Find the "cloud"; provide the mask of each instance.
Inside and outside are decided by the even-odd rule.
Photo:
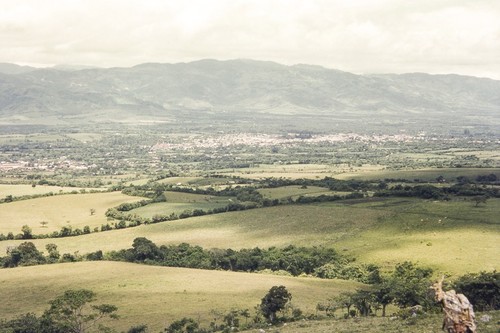
[[[500,78],[500,2],[484,0],[421,0],[417,1],[381,0],[190,0],[183,1],[143,0],[54,0],[50,1],[26,0],[19,2],[0,0],[0,43],[2,47],[0,61],[23,63],[74,63],[102,66],[128,66],[144,62],[179,62],[207,58],[225,59],[250,58],[275,61],[287,64],[308,63],[360,73],[424,71],[434,73],[452,72]]]

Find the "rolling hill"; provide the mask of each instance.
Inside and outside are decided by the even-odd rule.
[[[335,296],[344,291],[361,287],[361,283],[339,280],[323,280],[312,278],[296,278],[263,274],[241,273],[147,266],[128,263],[108,262],[83,262],[18,268],[2,271],[1,285],[3,301],[0,305],[1,318],[8,318],[28,312],[41,313],[49,307],[48,302],[68,289],[90,289],[96,292],[98,299],[95,304],[108,303],[116,305],[119,309],[120,321],[108,323],[123,332],[131,326],[143,323],[148,324],[151,332],[158,332],[174,320],[187,316],[200,319],[207,324],[215,316],[209,312],[214,309],[222,313],[234,309],[250,309],[259,304],[262,297],[273,285],[286,285],[294,297],[294,303],[305,311],[314,312],[317,301]]]

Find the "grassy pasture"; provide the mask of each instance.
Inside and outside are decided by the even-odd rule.
[[[498,254],[500,250],[500,222],[498,218],[500,211],[500,199],[491,199],[486,206],[474,207],[472,203],[467,201],[452,201],[448,202],[415,200],[391,200],[359,205],[391,213],[390,217],[380,221],[376,228],[371,228],[361,233],[356,237],[339,243],[354,255],[364,261],[390,266],[399,261],[406,260],[417,261],[424,265],[452,274],[460,274],[477,271],[498,269],[500,265]]]
[[[20,233],[22,225],[27,225],[32,228],[33,234],[43,234],[58,231],[64,226],[69,226],[82,229],[86,224],[92,228],[108,222],[104,214],[107,209],[118,205],[125,202],[133,202],[142,199],[125,195],[119,192],[108,192],[106,193],[72,194],[53,196],[5,203],[0,205],[0,233],[7,234],[9,231],[15,234]],[[90,209],[95,209],[95,215],[90,215]],[[44,221],[49,223],[44,227],[39,223]]]
[[[453,180],[460,176],[464,176],[473,179],[479,175],[487,175],[492,173],[496,175],[500,178],[500,168],[428,168],[430,169],[406,170],[386,170],[372,171],[347,173],[335,176],[335,178],[344,179],[375,180],[389,178],[398,179],[398,178],[411,180],[418,179],[425,181],[434,181],[437,177],[442,176],[446,179],[450,179]]]
[[[202,187],[217,186],[234,185],[235,181],[231,178],[213,177],[173,177],[161,180],[160,181],[161,183],[174,184],[180,183],[185,185],[187,184],[195,186]]]
[[[305,206],[281,206],[197,217],[112,231],[94,233],[89,235],[67,238],[33,240],[39,249],[43,249],[46,243],[56,243],[62,252],[73,252],[78,250],[82,253],[93,251],[100,249],[104,251],[131,247],[133,239],[137,237],[146,237],[159,244],[174,244],[182,242],[200,245],[206,248],[239,248],[279,246],[294,244],[307,246],[316,245],[333,245],[343,237],[352,238],[366,226],[376,223],[378,217],[382,217],[386,213],[377,210],[360,208],[353,210],[349,207],[335,206],[303,205]],[[0,246],[16,244],[21,241],[3,241]]]
[[[173,320],[187,316],[200,319],[206,327],[212,318],[210,310],[226,311],[235,308],[252,310],[271,287],[275,285],[285,285],[293,296],[292,303],[308,313],[314,313],[317,302],[336,295],[343,291],[350,291],[362,285],[358,283],[339,280],[323,280],[311,278],[295,278],[263,274],[241,273],[147,266],[128,263],[108,262],[84,262],[6,269],[1,271],[0,282],[2,297],[0,304],[0,318],[9,318],[27,312],[34,312],[39,314],[48,307],[47,302],[68,289],[86,288],[95,291],[98,299],[96,304],[105,303],[115,304],[119,309],[120,320],[115,323],[111,322],[118,330],[127,330],[130,326],[147,323],[151,332],[159,332]]]
[[[365,165],[357,167],[350,167],[346,164],[327,165],[315,164],[297,164],[275,165],[262,164],[255,167],[239,169],[224,170],[220,172],[227,175],[253,179],[261,179],[274,177],[278,178],[282,177],[292,179],[308,178],[311,179],[321,179],[325,177],[337,177],[337,175],[351,172],[360,173],[376,171],[384,168],[384,166],[376,165]]]
[[[500,269],[498,254],[500,250],[500,225],[498,219],[500,211],[500,199],[490,199],[486,205],[475,208],[470,201],[437,202],[404,198],[365,200],[307,205],[282,206],[205,216],[92,234],[83,236],[57,239],[33,240],[39,249],[43,249],[46,243],[58,244],[61,253],[79,251],[83,253],[99,250],[106,251],[131,247],[133,239],[137,237],[146,237],[158,244],[176,244],[183,242],[200,245],[206,248],[242,248],[296,245],[308,246],[319,245],[330,246],[359,258],[362,262],[374,262],[388,268],[399,262],[410,260],[431,266],[440,271],[456,275],[483,270]],[[5,241],[0,243],[0,247],[17,244],[21,241]]]
[[[46,185],[37,185],[35,188],[31,185],[18,184],[14,185],[6,184],[0,184],[0,197],[2,198],[8,195],[11,195],[15,197],[29,195],[37,195],[46,194],[51,192],[55,194],[64,193],[69,193],[75,191],[79,191],[83,188],[73,187],[50,186]],[[88,191],[90,189],[86,188],[84,189]]]
[[[158,183],[165,184],[188,184],[201,178],[197,177],[170,177],[168,178],[162,179],[158,181]]]
[[[150,218],[157,214],[162,215],[169,215],[173,213],[179,214],[186,210],[202,209],[206,211],[210,209],[227,206],[232,199],[228,197],[224,197],[176,192],[165,192],[166,202],[155,203],[132,210],[131,213],[134,213],[146,218]]]
[[[350,192],[333,192],[326,188],[313,186],[309,186],[306,188],[301,188],[301,186],[283,186],[285,187],[271,188],[261,189],[257,190],[266,198],[273,199],[282,199],[290,197],[295,199],[300,196],[318,196],[324,194],[332,195],[337,194],[342,195]]]

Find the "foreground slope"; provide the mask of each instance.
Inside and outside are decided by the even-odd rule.
[[[210,310],[226,311],[235,308],[252,310],[271,287],[275,285],[285,285],[292,294],[294,304],[307,312],[314,313],[317,302],[362,285],[358,283],[339,280],[323,280],[311,278],[297,278],[260,274],[213,271],[148,266],[127,263],[107,262],[83,262],[5,269],[0,271],[0,286],[2,297],[0,304],[0,318],[7,318],[27,312],[40,313],[49,306],[47,302],[68,289],[87,288],[97,292],[97,304],[104,303],[115,304],[119,309],[120,320],[112,325],[121,330],[142,323],[147,324],[152,332],[160,331],[173,320],[186,316],[201,319],[206,325],[211,319]]]

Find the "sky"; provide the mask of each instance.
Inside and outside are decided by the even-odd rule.
[[[0,0],[0,61],[41,67],[59,64],[85,65],[103,67],[126,67],[148,62],[169,63],[188,62],[206,58],[222,60],[242,58],[271,61],[287,65],[300,64],[313,64],[360,74],[424,72],[436,74],[451,73],[500,79],[500,0],[48,0]]]

